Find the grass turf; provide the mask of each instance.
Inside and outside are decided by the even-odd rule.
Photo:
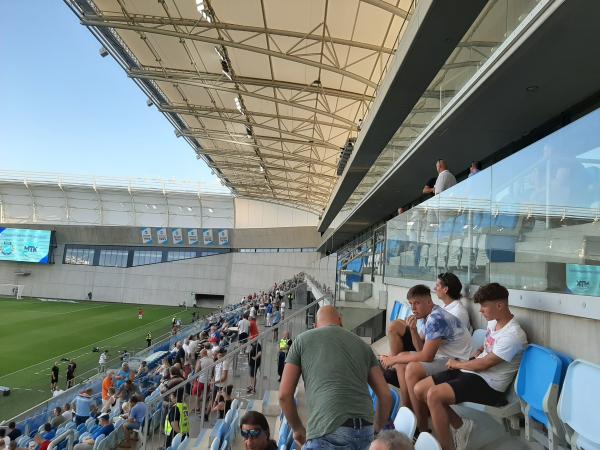
[[[0,397],[0,422],[8,419],[50,397],[50,369],[55,361],[59,361],[59,388],[66,389],[66,362],[61,358],[74,358],[77,365],[76,382],[87,378],[97,371],[99,352],[91,352],[94,347],[109,350],[109,359],[113,362],[107,367],[116,367],[119,363],[119,352],[126,348],[131,354],[146,347],[145,334],[151,331],[154,343],[170,333],[171,319],[174,315],[183,320],[184,325],[190,323],[192,310],[202,315],[209,311],[201,309],[188,310],[178,307],[143,305],[144,317],[141,321],[137,317],[138,305],[80,301],[76,303],[60,302],[45,302],[35,299],[0,299],[0,385],[11,387],[11,396]]]

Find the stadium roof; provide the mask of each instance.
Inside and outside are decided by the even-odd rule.
[[[414,0],[65,0],[82,21],[145,92],[151,102],[174,124],[177,136],[185,138],[235,195],[284,203],[319,212],[325,207],[337,178],[336,171],[340,151],[349,137],[356,137],[360,122],[367,112],[412,11]]]

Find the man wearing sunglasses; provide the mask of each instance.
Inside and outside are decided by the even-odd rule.
[[[256,411],[249,411],[240,419],[240,431],[246,450],[277,450],[277,445],[274,440],[270,439],[270,431],[268,421],[264,415]]]
[[[280,405],[292,429],[297,446],[304,446],[302,450],[316,450],[346,448],[350,450],[366,450],[373,439],[374,432],[379,432],[387,422],[391,407],[391,395],[373,351],[360,337],[342,328],[341,316],[333,306],[324,306],[318,310],[316,328],[300,334],[293,342],[288,353],[279,392]],[[293,397],[301,374],[305,385],[309,416],[306,430],[299,416]],[[377,410],[373,415],[373,404],[368,389],[369,384],[378,397]]]

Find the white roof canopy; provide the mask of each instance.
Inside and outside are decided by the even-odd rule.
[[[157,106],[177,128],[177,135],[188,140],[196,152],[237,196],[264,199],[320,212],[326,204],[336,180],[336,170],[340,149],[348,138],[357,136],[359,122],[365,115],[406,23],[414,0],[65,0]]]

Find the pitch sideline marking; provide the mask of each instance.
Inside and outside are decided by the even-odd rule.
[[[0,379],[5,378],[20,372],[53,360],[55,360],[60,357],[83,349],[88,347],[91,345],[106,341],[119,336],[160,321],[167,318],[172,316],[172,313],[165,316],[156,320],[120,333],[109,337],[91,344],[88,344],[78,348],[50,358],[46,360],[42,361],[4,375]]]

